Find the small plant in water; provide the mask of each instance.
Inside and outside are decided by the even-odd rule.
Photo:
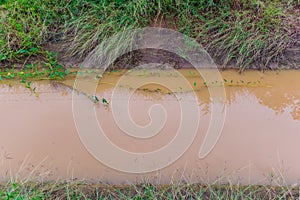
[[[95,95],[92,95],[91,98],[92,99],[94,103],[98,103],[99,102],[99,98]]]
[[[106,105],[109,105],[109,102],[104,98],[102,98],[102,103]]]
[[[246,82],[245,80],[239,80],[235,82],[235,81],[231,79],[232,80],[223,79],[223,81],[221,82],[215,81],[209,82],[211,83],[205,82],[202,84],[207,87],[210,86],[222,86],[220,85],[229,86],[246,86],[250,87],[248,86],[254,87],[263,86],[268,87],[268,85],[261,85],[261,83],[258,79],[258,81],[250,81]],[[194,86],[196,86],[195,84],[194,82]]]

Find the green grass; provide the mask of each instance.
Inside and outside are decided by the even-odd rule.
[[[123,30],[147,26],[150,22],[162,20],[167,22],[175,27],[179,31],[195,39],[205,47],[219,64],[226,65],[232,63],[236,63],[242,71],[247,68],[255,66],[261,69],[266,69],[271,61],[279,61],[284,59],[283,54],[284,50],[292,46],[295,42],[296,33],[292,31],[298,19],[296,16],[300,12],[296,1],[224,1],[220,2],[214,1],[183,1],[161,0],[150,2],[143,0],[138,3],[131,1],[124,1],[120,7],[114,4],[112,6],[91,4],[91,12],[85,13],[75,20],[66,24],[68,33],[73,31],[73,35],[65,34],[71,36],[69,40],[71,47],[69,53],[73,56],[83,57],[102,41],[108,38],[113,34]]]
[[[45,50],[42,45],[49,40],[52,35],[56,33],[55,24],[59,23],[61,17],[58,13],[62,12],[63,6],[59,3],[60,1],[53,0],[49,1],[36,0],[25,0],[9,1],[5,0],[0,8],[1,15],[0,36],[0,60],[10,62],[21,62],[33,56],[41,55],[45,55]]]
[[[242,70],[252,67],[266,70],[271,62],[279,62],[285,59],[284,52],[287,48],[292,47],[298,39],[297,33],[299,29],[299,0],[254,0],[250,1],[240,0],[227,0],[223,1],[205,0],[157,0],[153,1],[141,0],[137,1],[127,0],[110,1],[106,0],[82,0],[68,1],[50,0],[46,1],[40,0],[0,0],[0,65],[9,67],[13,64],[20,63],[23,67],[34,59],[42,59],[46,58],[47,42],[59,42],[64,49],[65,56],[82,59],[99,44],[114,34],[124,30],[148,26],[162,22],[163,26],[175,29],[195,39],[204,46],[216,61],[223,66],[234,63]]]
[[[225,185],[201,185],[197,184],[161,185],[153,185],[148,183],[135,185],[111,185],[92,183],[88,183],[72,181],[73,182],[59,182],[33,183],[29,182],[25,183],[19,183],[13,182],[0,185],[0,198],[6,200],[21,200],[34,199],[38,200],[47,199],[67,199],[69,200],[78,199],[134,199],[138,200],[145,199],[159,199],[163,200],[168,199],[231,199],[259,199],[294,199],[299,198],[299,188],[271,186],[243,186],[227,184]]]
[[[46,60],[42,62],[28,63],[23,65],[25,66],[21,68],[14,66],[16,65],[11,65],[11,67],[4,68],[0,68],[0,83],[5,82],[12,79],[17,80],[24,84],[26,88],[27,88],[37,96],[38,96],[38,93],[36,93],[36,88],[31,86],[31,82],[33,81],[44,80],[61,80],[65,78],[66,76],[78,74],[75,70],[71,72],[69,68],[65,69],[63,66],[58,63],[57,56],[51,52],[47,51],[46,52],[45,51],[46,55],[45,54]]]

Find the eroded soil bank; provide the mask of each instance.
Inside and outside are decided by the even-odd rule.
[[[300,139],[300,71],[293,70],[274,72],[270,71],[263,73],[256,71],[250,71],[240,74],[235,71],[229,70],[221,72],[226,93],[226,120],[221,136],[216,145],[208,156],[203,159],[198,158],[199,150],[207,130],[211,115],[211,101],[207,86],[220,87],[217,83],[206,83],[195,70],[183,69],[178,71],[189,81],[191,88],[186,88],[181,85],[180,77],[165,70],[142,70],[135,74],[122,71],[106,73],[101,80],[97,88],[96,95],[101,101],[95,105],[91,100],[81,93],[74,93],[74,98],[88,105],[93,104],[95,113],[98,121],[108,138],[115,144],[121,148],[131,152],[150,152],[161,148],[174,138],[180,122],[181,113],[179,102],[189,106],[194,91],[199,103],[197,108],[201,114],[197,136],[188,150],[172,165],[159,171],[147,174],[131,174],[119,172],[106,166],[94,158],[80,141],[73,118],[72,105],[72,91],[69,86],[73,86],[74,80],[67,80],[62,83],[42,81],[34,83],[39,97],[16,81],[1,83],[0,88],[0,119],[1,123],[0,142],[0,180],[4,181],[14,177],[37,180],[80,179],[118,184],[142,182],[144,180],[155,183],[169,183],[173,180],[178,181],[209,183],[219,180],[226,182],[249,184],[298,184],[300,175],[300,161],[295,157],[300,149],[299,143]],[[138,139],[127,135],[119,128],[115,122],[111,106],[111,96],[117,83],[124,93],[130,91],[130,84],[142,79],[144,81],[148,79],[154,82],[143,86],[136,90],[130,99],[129,108],[132,119],[140,126],[144,126],[152,122],[148,112],[152,105],[159,104],[164,107],[166,115],[166,122],[157,134],[147,139]],[[176,91],[168,89],[164,86],[157,84],[161,78],[168,81]],[[125,84],[118,82],[122,76],[128,80]],[[176,93],[184,94],[185,98],[177,99]],[[118,102],[127,101],[119,97]],[[154,113],[153,118],[161,118]],[[102,153],[111,154],[104,149]]]

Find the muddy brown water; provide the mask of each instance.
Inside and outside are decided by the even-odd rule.
[[[242,74],[231,70],[220,72],[225,81],[227,114],[224,127],[221,136],[216,145],[207,157],[203,159],[198,158],[199,149],[206,132],[210,118],[210,97],[202,79],[194,70],[184,69],[178,71],[185,76],[194,90],[199,102],[198,108],[201,114],[197,136],[188,150],[173,164],[156,172],[141,174],[133,174],[120,172],[110,168],[95,159],[86,149],[80,140],[74,122],[72,110],[72,90],[67,86],[72,86],[73,80],[67,80],[62,83],[42,81],[32,83],[39,95],[37,97],[21,84],[16,81],[4,82],[0,85],[0,180],[4,181],[11,178],[20,179],[42,180],[75,179],[91,181],[99,181],[116,184],[133,183],[145,181],[156,183],[169,183],[173,181],[212,183],[216,181],[246,184],[298,184],[300,180],[300,161],[298,157],[300,150],[300,71],[295,70],[262,73],[257,71],[248,71]],[[149,139],[139,139],[130,137],[122,132],[115,123],[110,106],[100,103],[95,105],[96,116],[107,136],[112,142],[121,148],[133,152],[149,152],[161,148],[173,138],[180,120],[180,108],[174,94],[165,87],[155,84],[147,84],[135,91],[130,100],[129,108],[132,119],[138,124],[142,126],[149,123],[148,109],[154,104],[160,104],[164,107],[167,114],[166,122],[160,133]],[[100,99],[105,98],[109,103],[113,89],[125,71],[120,71],[104,75],[97,88],[97,95]],[[154,77],[165,78],[170,77],[177,78],[164,71],[149,71],[139,76],[129,75],[131,81],[137,78]],[[181,92],[189,96],[191,92],[179,85],[178,90],[172,92]],[[74,98],[91,103],[84,95],[78,93]],[[189,105],[189,99],[185,98],[183,103]],[[128,91],[128,87],[124,85],[123,90]]]

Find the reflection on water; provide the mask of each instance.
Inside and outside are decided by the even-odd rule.
[[[51,180],[59,178],[74,178],[115,183],[123,183],[147,180],[162,183],[169,183],[173,177],[176,181],[200,182],[212,182],[221,177],[236,182],[245,183],[269,183],[269,181],[292,184],[298,183],[300,175],[300,162],[296,156],[300,149],[298,142],[300,138],[300,72],[296,71],[269,72],[265,73],[251,71],[241,74],[230,70],[222,72],[222,76],[226,80],[227,112],[225,124],[221,137],[214,149],[205,159],[198,159],[198,152],[206,132],[210,118],[210,97],[204,82],[194,70],[179,70],[187,79],[197,95],[201,116],[198,133],[192,145],[180,159],[170,166],[158,172],[147,174],[134,175],[118,172],[107,167],[96,160],[89,154],[81,143],[77,135],[72,113],[72,90],[68,86],[72,86],[73,80],[68,80],[61,84],[53,82],[45,82],[33,83],[39,94],[38,98],[22,85],[16,82],[9,82],[0,85],[0,120],[1,124],[0,135],[0,179],[4,180],[10,177],[26,177]],[[165,126],[161,129],[160,133],[146,140],[133,138],[123,133],[114,122],[110,107],[102,104],[95,105],[95,110],[99,123],[110,140],[121,148],[134,152],[148,152],[161,148],[173,138],[179,125],[180,115],[179,100],[188,105],[190,92],[180,86],[180,81],[172,81],[178,85],[178,92],[184,92],[187,98],[177,100],[174,94],[165,87],[155,84],[147,84],[137,90],[131,98],[129,106],[132,119],[141,126],[147,125],[150,121],[148,110],[154,104],[161,104],[168,113]],[[97,89],[97,97],[107,99],[110,103],[112,90],[124,71],[104,75]],[[177,79],[166,71],[143,73],[142,77],[126,74],[133,81],[137,78],[153,77]],[[79,94],[74,98],[91,103],[84,95]],[[130,88],[130,84],[122,86],[125,92]],[[233,84],[227,84],[232,80]],[[254,84],[244,84],[250,82]]]

